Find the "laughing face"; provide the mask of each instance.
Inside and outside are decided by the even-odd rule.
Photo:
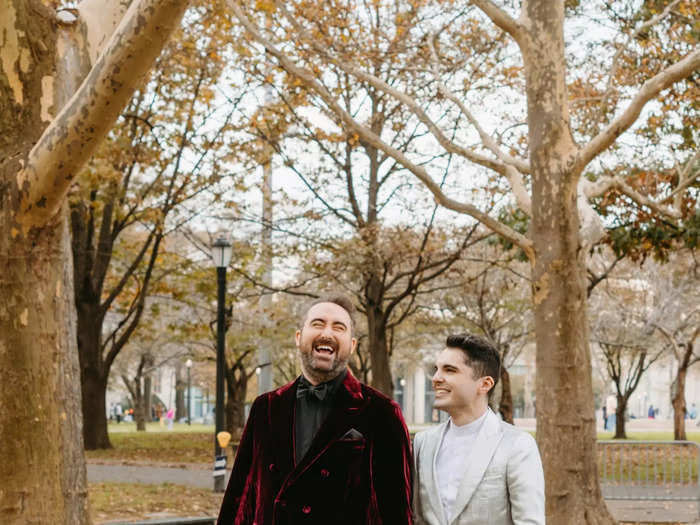
[[[332,379],[339,375],[346,367],[350,357],[356,346],[356,341],[352,336],[351,318],[347,311],[336,303],[323,303],[312,306],[307,313],[302,329],[296,332],[296,344],[300,351],[303,374],[313,384],[318,384]]]

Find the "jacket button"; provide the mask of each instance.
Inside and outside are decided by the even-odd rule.
[[[307,505],[302,508],[302,512],[305,514],[309,514],[311,511],[311,507]]]
[[[269,464],[268,469],[271,473],[272,472],[275,470],[275,465],[276,464],[273,463]]]
[[[326,469],[322,469],[320,472],[321,477],[324,478],[328,478],[330,474],[330,472]]]

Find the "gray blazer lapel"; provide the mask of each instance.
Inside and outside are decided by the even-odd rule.
[[[447,521],[439,492],[437,480],[437,470],[436,466],[437,456],[443,438],[447,428],[447,421],[438,426],[425,436],[423,461],[429,462],[429,465],[424,465],[423,471],[425,474],[425,481],[428,491],[431,506],[440,518],[440,522],[447,525]]]
[[[470,501],[474,492],[480,483],[487,468],[503,436],[500,419],[488,408],[485,420],[478,434],[474,447],[469,456],[469,463],[466,467],[465,473],[458,491],[456,501],[457,505],[452,523],[455,523]]]

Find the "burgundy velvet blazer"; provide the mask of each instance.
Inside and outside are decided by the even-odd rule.
[[[294,418],[297,380],[274,391],[259,396],[253,404],[240,443],[217,523],[225,525],[412,525],[412,456],[409,436],[398,405],[379,392],[361,383],[348,371],[343,383],[336,393],[332,410],[316,435],[309,450],[299,464],[295,464],[294,439]]]

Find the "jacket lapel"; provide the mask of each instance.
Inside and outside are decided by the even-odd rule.
[[[426,483],[431,506],[440,518],[440,523],[447,524],[447,518],[445,514],[440,495],[437,477],[437,456],[445,433],[447,429],[447,422],[444,422],[431,432],[427,438],[425,444],[425,459],[430,462],[430,469],[424,468],[423,470],[432,474],[427,476]]]
[[[498,417],[488,407],[486,418],[478,434],[474,447],[469,456],[469,461],[455,500],[457,505],[452,523],[454,524],[469,503],[476,489],[480,483],[489,464],[503,436],[503,431]]]
[[[273,455],[275,459],[274,467],[285,476],[294,469],[294,416],[296,404],[296,389],[298,379],[273,392],[269,407],[268,424],[271,431],[274,447]]]
[[[331,443],[343,436],[344,433],[352,427],[352,419],[363,411],[366,405],[366,398],[362,395],[361,385],[348,370],[341,386],[337,391],[333,406],[329,414],[314,438],[309,449],[289,477],[288,483],[291,483],[301,474],[329,447]],[[290,424],[293,433],[294,421]]]

